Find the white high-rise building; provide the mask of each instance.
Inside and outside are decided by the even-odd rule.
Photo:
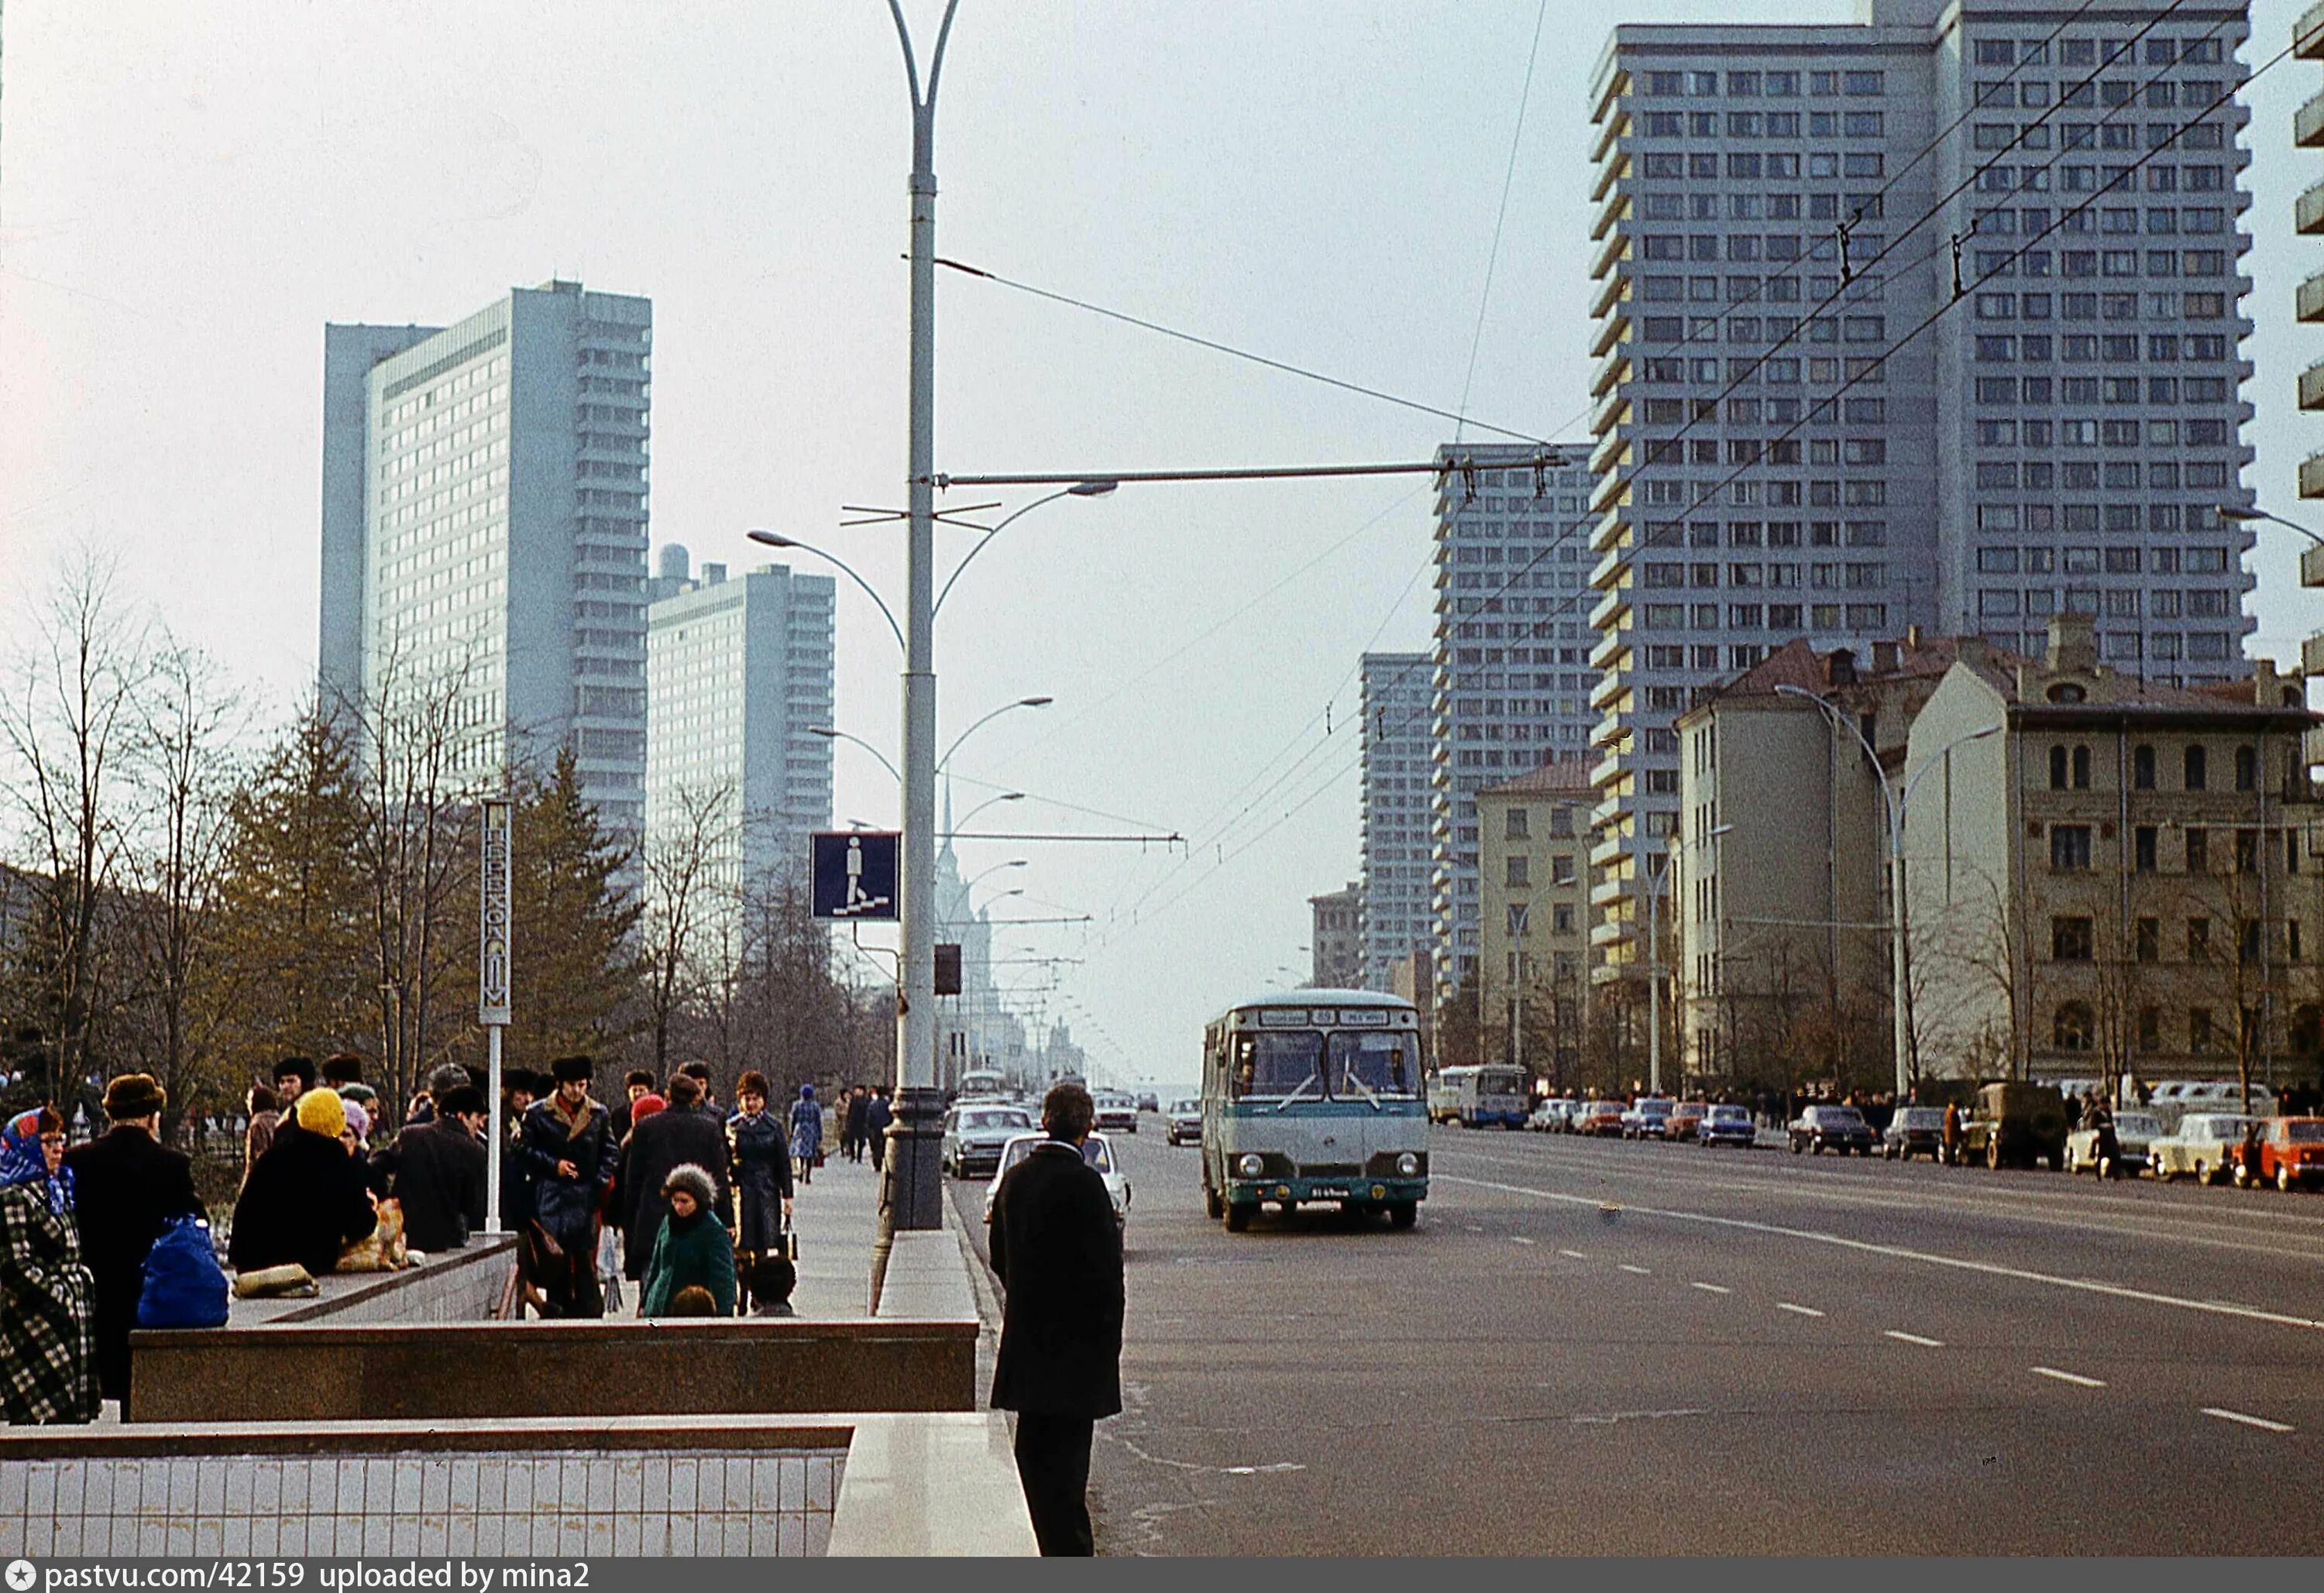
[[[1433,944],[1431,834],[1434,660],[1430,653],[1364,653],[1360,666],[1361,874],[1360,904],[1360,969],[1364,988],[1390,992],[1395,963]]]
[[[319,692],[327,713],[449,695],[463,772],[485,779],[516,761],[545,764],[564,746],[574,749],[584,793],[609,828],[634,836],[643,821],[645,741],[644,615],[650,304],[643,298],[586,292],[578,283],[553,281],[537,290],[515,290],[451,327],[326,327]]]
[[[835,662],[835,581],[769,564],[730,577],[724,565],[704,564],[699,580],[689,578],[685,548],[665,545],[648,610],[645,824],[649,843],[687,828],[691,815],[716,802],[721,822],[715,827],[714,877],[728,892],[786,881],[806,889],[808,833],[830,827],[833,798],[831,740],[810,732],[833,722]]]
[[[1464,445],[1440,447],[1436,458],[1445,467],[1435,506],[1436,644],[1434,651],[1431,825],[1433,942],[1441,993],[1448,994],[1471,970],[1478,953],[1479,838],[1474,797],[1479,787],[1508,781],[1558,754],[1579,755],[1591,734],[1588,609],[1589,545],[1587,446]],[[1564,460],[1534,468],[1536,458]]]
[[[1593,393],[1597,705],[1597,944],[1615,968],[1634,956],[1646,860],[1678,824],[1678,747],[1670,725],[1693,693],[1803,634],[1819,649],[1858,648],[1918,624],[2033,652],[2051,614],[2093,613],[2103,658],[2146,678],[2197,683],[2238,673],[2248,530],[2221,522],[2219,506],[2246,504],[2241,316],[2242,106],[2244,6],[2100,0],[2071,13],[2026,0],[1863,0],[1855,25],[1621,25],[1594,77]]]

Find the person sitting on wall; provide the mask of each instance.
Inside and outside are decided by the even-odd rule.
[[[318,1279],[334,1271],[346,1247],[370,1237],[378,1224],[377,1210],[366,1180],[366,1164],[353,1154],[348,1142],[347,1103],[330,1088],[318,1088],[300,1098],[291,1114],[301,1132],[281,1135],[256,1165],[235,1203],[228,1261],[239,1272],[295,1263]]]

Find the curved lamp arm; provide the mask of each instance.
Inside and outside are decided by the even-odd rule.
[[[906,646],[902,631],[890,607],[869,583],[843,560],[823,549],[795,539],[763,529],[752,529],[747,533],[749,539],[770,548],[805,551],[825,560],[848,576],[879,608],[901,649]]]
[[[968,566],[997,536],[1017,519],[1037,508],[1067,495],[1088,497],[1106,495],[1116,490],[1118,483],[1108,479],[1080,482],[1039,498],[1010,513],[987,532],[954,568],[936,598],[930,614],[939,613],[948,593]]]

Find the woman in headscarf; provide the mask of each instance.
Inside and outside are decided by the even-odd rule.
[[[815,1088],[810,1082],[799,1086],[798,1097],[789,1113],[790,1147],[797,1180],[799,1184],[812,1183],[811,1174],[821,1149],[824,1125],[822,1110],[816,1100]]]
[[[65,1122],[53,1110],[43,1107],[20,1114],[0,1134],[0,1419],[11,1424],[89,1422],[100,1412],[94,1326],[94,1280],[81,1258],[70,1175],[61,1166],[65,1143]]]

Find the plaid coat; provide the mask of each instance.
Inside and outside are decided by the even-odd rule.
[[[38,1184],[0,1187],[0,1418],[12,1424],[89,1422],[99,1413],[94,1320],[94,1283],[81,1258],[77,1226],[70,1213],[56,1213]]]

